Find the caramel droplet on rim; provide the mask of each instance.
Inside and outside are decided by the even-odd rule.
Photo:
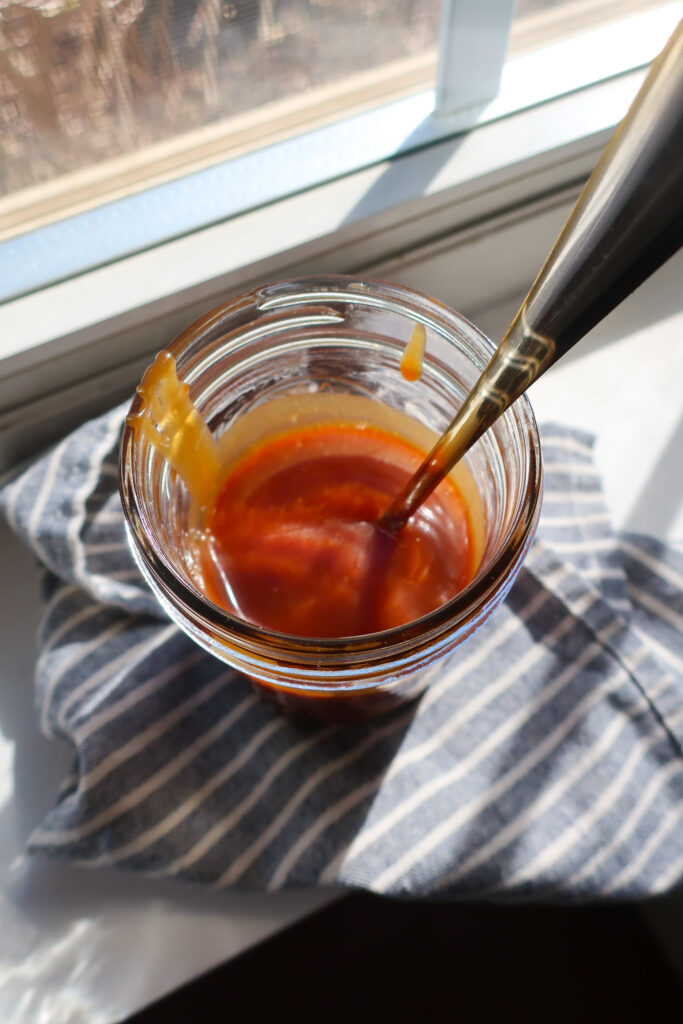
[[[422,372],[426,340],[426,332],[423,323],[416,323],[413,328],[401,361],[401,372],[404,378],[409,381],[415,381],[419,379]]]
[[[192,526],[196,526],[203,511],[210,505],[221,478],[221,466],[216,442],[204,421],[190,399],[188,386],[177,377],[175,360],[169,352],[162,351],[145,373],[137,391],[141,404],[140,411],[127,417],[128,424],[151,444],[169,463],[185,483],[190,496],[190,517]]]

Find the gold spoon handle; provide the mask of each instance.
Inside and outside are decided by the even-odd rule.
[[[624,120],[618,126],[505,337],[464,404],[434,448],[381,519],[380,526],[388,532],[398,532],[445,475],[489,427],[546,369],[566,352],[683,244],[683,20],[653,65]]]

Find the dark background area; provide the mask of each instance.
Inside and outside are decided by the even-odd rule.
[[[530,907],[399,902],[363,894],[355,894],[327,908],[187,986],[130,1019],[130,1024],[168,1024],[175,1021],[225,1022],[240,1013],[257,1022],[290,1017],[298,1022],[339,1022],[466,1021],[597,1022],[601,1024],[681,1020],[683,987],[635,906],[614,904],[570,907]]]

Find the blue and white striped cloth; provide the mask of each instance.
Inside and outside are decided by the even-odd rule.
[[[63,782],[55,807],[29,841],[33,851],[87,866],[104,865],[248,890],[335,883],[397,894],[552,899],[609,895],[635,897],[672,889],[683,881],[683,553],[642,537],[614,535],[606,513],[588,436],[556,427],[543,430],[547,490],[539,537],[503,608],[447,663],[420,702],[367,725],[332,727],[287,719],[256,698],[243,678],[203,653],[169,622],[139,577],[127,549],[116,483],[117,447],[124,407],[82,427],[3,489],[0,502],[11,525],[47,567],[36,677],[38,715],[45,734],[64,739],[75,748],[74,774]]]

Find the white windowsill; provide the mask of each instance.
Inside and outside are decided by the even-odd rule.
[[[53,802],[57,786],[71,766],[65,746],[49,742],[38,733],[29,681],[34,669],[33,639],[39,616],[39,574],[33,557],[15,542],[7,527],[0,523],[0,559],[12,584],[12,606],[0,622],[0,647],[4,654],[3,702],[0,708],[0,783],[7,823],[0,852],[0,919],[5,967],[0,990],[0,1014],[20,1024],[32,1024],[43,1016],[52,1021],[68,994],[69,1020],[113,1023],[336,897],[335,891],[313,890],[273,894],[213,892],[167,880],[147,879],[111,871],[83,871],[25,855],[25,840]],[[543,419],[551,417],[597,433],[596,462],[605,481],[607,502],[615,525],[673,539],[682,535],[683,511],[680,490],[680,452],[683,424],[680,418],[681,347],[673,343],[683,330],[683,295],[679,286],[683,260],[680,256],[664,266],[567,357],[550,370],[532,389],[532,402]],[[480,313],[480,323],[495,336],[506,324],[520,294]],[[657,907],[671,916],[670,934],[680,934],[681,904],[670,900],[650,905],[649,914],[657,918]],[[507,248],[503,240],[489,235],[487,246]],[[30,968],[30,1001],[22,1002]]]

